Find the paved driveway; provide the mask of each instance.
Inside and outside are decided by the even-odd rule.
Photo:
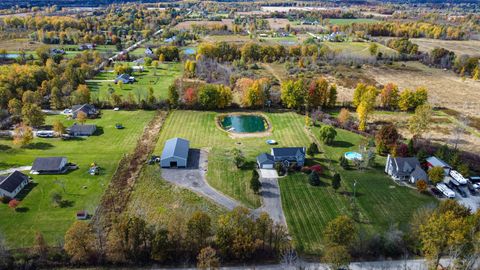
[[[200,195],[208,198],[232,211],[235,207],[240,206],[240,203],[232,199],[212,188],[206,181],[205,173],[206,173],[208,166],[208,154],[206,151],[197,149],[190,149],[188,165],[186,169],[177,168],[179,169],[170,169],[162,168],[162,177],[167,181],[174,184],[188,189]]]
[[[0,175],[9,174],[14,172],[15,171],[27,171],[31,170],[31,167],[33,166],[20,166],[22,167],[11,168],[6,170],[2,170],[0,171]]]
[[[277,178],[266,178],[262,176],[265,176],[262,169],[260,180],[262,184],[261,194],[263,201],[262,207],[255,210],[255,213],[258,214],[261,212],[265,212],[269,214],[272,219],[275,223],[279,223],[287,226],[283,210],[281,201],[280,190]]]

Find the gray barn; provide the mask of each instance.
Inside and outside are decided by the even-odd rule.
[[[164,146],[162,153],[160,164],[161,168],[170,168],[183,167],[183,168],[187,167],[188,156],[189,150],[189,141],[181,138],[174,138],[167,140]]]

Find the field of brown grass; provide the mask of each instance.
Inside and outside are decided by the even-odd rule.
[[[28,38],[22,39],[24,38],[20,39],[0,40],[0,47],[1,49],[5,49],[8,51],[20,51],[18,50],[32,51],[39,47],[43,45],[43,44],[36,42],[30,42]]]
[[[419,50],[425,52],[430,52],[432,49],[441,47],[454,52],[458,55],[462,55],[462,54],[474,56],[480,56],[480,41],[476,40],[469,40],[463,41],[453,40],[449,40],[427,39],[420,38],[416,39],[411,39],[411,41],[419,46]]]
[[[468,115],[479,116],[480,100],[480,82],[469,79],[464,80],[452,72],[428,67],[418,62],[408,62],[395,65],[390,68],[382,66],[378,67],[366,67],[365,74],[381,84],[392,82],[398,85],[402,89],[414,89],[418,87],[427,87],[429,94],[429,102],[438,107],[445,107],[459,111]]]
[[[181,22],[175,26],[175,29],[184,30],[191,30],[192,26],[192,25],[205,26],[226,25],[227,25],[228,29],[231,29],[232,27],[232,20],[230,19],[222,19],[222,21],[185,21]]]

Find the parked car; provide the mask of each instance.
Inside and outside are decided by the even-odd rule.
[[[472,176],[469,178],[472,183],[480,183],[480,176]]]
[[[455,186],[454,190],[460,194],[463,198],[466,198],[467,197],[467,193],[463,190],[463,188],[459,186]]]
[[[443,194],[444,195],[451,199],[455,198],[455,192],[449,188],[447,186],[445,183],[438,183],[437,186],[438,190],[440,190]]]
[[[473,184],[469,181],[467,183],[467,187],[469,191],[472,196],[476,196],[477,195],[477,191]]]
[[[116,107],[112,110],[115,111],[119,111],[121,109],[118,107]]]
[[[122,124],[118,123],[116,125],[115,123],[115,128],[118,129],[124,129],[124,126]]]
[[[443,193],[446,197],[450,198],[454,198],[456,197],[455,192],[448,187],[447,186],[445,183],[438,183],[436,186],[437,189]]]
[[[44,138],[53,138],[54,136],[54,132],[52,131],[37,131],[36,134],[37,137]]]
[[[441,191],[434,187],[433,186],[430,190],[433,195],[438,198],[443,198],[444,196],[444,195]]]
[[[454,190],[456,186],[451,182],[453,181],[448,181],[446,184],[447,187],[453,190]]]
[[[156,163],[159,163],[160,161],[160,157],[155,155],[152,155],[150,159],[147,162],[148,165],[152,165]]]
[[[70,109],[66,109],[62,111],[62,114],[67,115],[71,115],[72,114],[72,110]]]

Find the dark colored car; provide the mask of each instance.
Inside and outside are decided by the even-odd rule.
[[[444,197],[443,193],[439,190],[436,188],[434,187],[430,189],[431,193],[436,197],[438,198],[442,198]]]
[[[469,191],[472,196],[476,196],[477,194],[477,192],[475,188],[471,182],[469,180],[467,183],[467,187]]]
[[[450,180],[447,184],[446,182],[447,187],[448,187],[453,190],[457,189],[456,188],[456,187]]]
[[[468,197],[467,196],[466,192],[464,191],[462,187],[458,186],[459,187],[455,187],[455,191],[456,191],[464,198]]]

